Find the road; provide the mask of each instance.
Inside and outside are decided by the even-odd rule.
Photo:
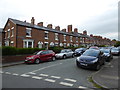
[[[79,68],[76,65],[75,59],[78,57],[74,57],[76,58],[72,58],[62,59],[50,62],[46,62],[38,64],[28,64],[30,65],[24,64],[13,66],[3,68],[3,72],[1,72],[2,74],[3,80],[3,88],[94,88],[92,84],[88,81],[88,77],[92,74],[96,72],[97,71],[91,70],[90,70]]]

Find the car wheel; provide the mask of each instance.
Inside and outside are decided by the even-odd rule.
[[[99,63],[98,66],[97,64],[95,70],[98,70],[96,71],[100,70],[101,66]]]
[[[63,55],[63,59],[67,58],[66,57],[66,55]]]
[[[35,62],[35,64],[39,64],[40,63],[40,59],[36,59]]]
[[[74,58],[75,56],[73,53],[72,57]]]
[[[57,59],[54,57],[52,57],[52,61],[55,61]]]

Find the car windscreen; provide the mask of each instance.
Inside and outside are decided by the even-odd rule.
[[[102,52],[106,53],[110,53],[110,50],[106,49],[101,49]]]
[[[95,50],[87,50],[82,54],[85,56],[90,56],[97,57],[99,55],[99,51]]]
[[[114,48],[115,49],[111,49],[111,51],[120,51],[118,49]]]
[[[76,51],[80,51],[84,49],[80,48],[78,49],[74,50]]]
[[[67,51],[65,50],[61,50],[61,53],[65,53]]]
[[[38,51],[40,52],[35,52],[34,55],[38,55],[43,51]]]

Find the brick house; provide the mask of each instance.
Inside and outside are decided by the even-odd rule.
[[[5,46],[12,46],[18,48],[33,48],[37,47],[40,48],[44,48],[42,47],[47,48],[53,46],[65,46],[63,47],[70,46],[75,46],[86,45],[86,43],[89,44],[89,42],[87,41],[90,37],[87,35],[87,31],[83,31],[83,34],[79,33],[78,34],[78,30],[76,27],[73,32],[72,29],[72,25],[68,25],[67,28],[68,29],[62,29],[61,31],[59,26],[54,27],[56,28],[54,29],[53,30],[52,24],[48,24],[47,27],[43,26],[43,22],[41,22],[36,25],[35,26],[35,21],[34,17],[32,17],[31,22],[32,23],[29,23],[25,21],[16,20],[16,19],[9,18],[3,30],[5,32],[5,36],[4,40],[5,42]]]
[[[8,18],[7,22],[4,28],[3,29],[3,43],[2,45],[15,47],[18,48],[33,48],[37,47],[40,48],[44,48],[48,49],[48,47],[59,46],[67,47],[68,46],[73,46],[77,47],[78,46],[83,45],[88,47],[94,45],[114,45],[114,44],[111,40],[107,38],[103,38],[100,36],[87,35],[87,31],[85,30],[84,29],[83,33],[79,33],[77,28],[74,28],[74,30],[72,30],[72,25],[68,25],[67,28],[68,29],[63,29],[61,30],[59,26],[56,26],[54,29],[51,23],[46,26],[47,27],[43,26],[43,22],[36,23],[38,24],[36,26],[34,17],[32,17],[31,22],[32,23],[25,22],[27,21],[22,21],[10,18]]]

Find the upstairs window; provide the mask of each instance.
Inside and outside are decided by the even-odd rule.
[[[70,36],[70,42],[72,42],[72,36]]]
[[[48,39],[48,31],[45,31],[45,39]]]
[[[78,37],[76,37],[76,42],[78,42]]]
[[[66,41],[66,35],[64,35],[64,41]]]
[[[31,33],[32,29],[30,28],[26,28],[26,37],[31,37]]]
[[[12,34],[11,37],[15,36],[14,35],[14,27],[12,27],[11,30]]]
[[[7,34],[8,32],[8,38],[10,38],[10,30],[9,28]]]
[[[58,40],[58,33],[55,33],[55,40]]]

